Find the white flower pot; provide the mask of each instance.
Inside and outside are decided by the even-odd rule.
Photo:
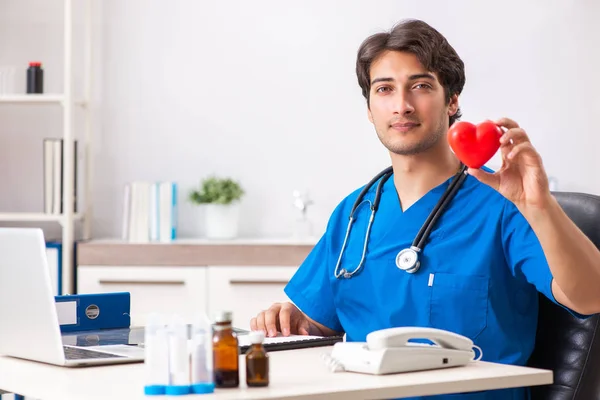
[[[214,239],[230,239],[236,237],[238,233],[239,213],[239,203],[237,202],[226,205],[218,204],[205,204],[205,211],[206,233],[207,238]]]

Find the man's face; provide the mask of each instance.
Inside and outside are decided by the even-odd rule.
[[[436,75],[426,70],[418,60],[416,56],[410,53],[394,51],[387,51],[373,62],[370,69],[371,88],[370,93],[370,106],[368,112],[369,120],[373,123],[379,138],[386,148],[393,153],[403,155],[417,154],[426,151],[435,145],[446,133],[448,129],[449,119],[458,109],[458,99],[456,95],[451,97],[449,104],[446,104],[444,90]]]

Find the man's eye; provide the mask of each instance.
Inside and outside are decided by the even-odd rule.
[[[383,87],[379,87],[376,91],[376,92],[381,93],[387,92],[387,91],[391,90],[391,88],[386,86],[381,86]]]
[[[419,84],[415,85],[415,88],[420,89],[431,89],[431,86],[427,84],[422,83],[424,84]]]

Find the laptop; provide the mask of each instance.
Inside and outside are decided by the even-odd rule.
[[[92,348],[63,344],[52,286],[43,231],[38,228],[0,228],[0,354],[13,357],[69,367],[138,362],[144,361],[144,348],[126,345],[118,346],[96,346]]]

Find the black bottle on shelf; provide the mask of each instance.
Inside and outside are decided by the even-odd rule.
[[[43,71],[42,67],[41,62],[30,62],[27,71],[27,94],[38,94],[43,93]]]

